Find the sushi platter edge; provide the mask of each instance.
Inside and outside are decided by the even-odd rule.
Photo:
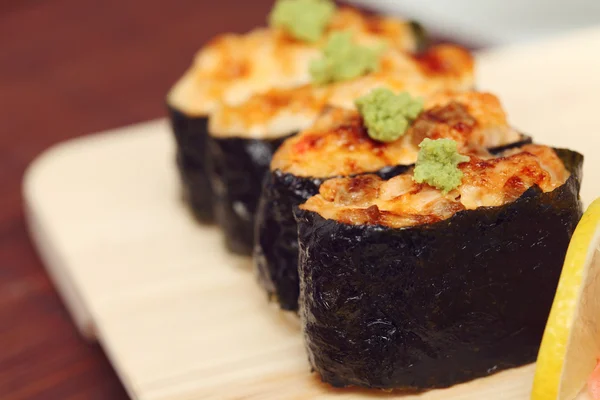
[[[81,138],[51,148],[30,166],[24,181],[25,208],[31,234],[45,265],[84,337],[99,340],[132,398],[147,400],[204,399],[340,399],[397,397],[393,394],[355,390],[332,390],[309,372],[296,317],[275,310],[255,284],[248,259],[228,255],[222,247],[222,237],[216,227],[195,225],[182,204],[173,161],[173,146],[166,121],[159,120]],[[479,56],[479,87],[497,93],[508,108],[510,118],[521,130],[533,134],[539,142],[572,148],[585,154],[600,148],[600,121],[595,117],[600,89],[600,58],[589,48],[600,48],[600,29],[590,29],[549,41],[490,51]],[[533,369],[531,365],[448,389],[435,391],[405,399],[528,399]],[[587,205],[600,190],[600,158],[586,157],[582,198]]]

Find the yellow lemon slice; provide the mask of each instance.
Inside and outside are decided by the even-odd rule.
[[[571,239],[538,356],[531,400],[570,400],[588,398],[585,392],[579,397],[585,387],[588,378],[594,369],[600,356],[600,199],[596,199],[584,214]]]

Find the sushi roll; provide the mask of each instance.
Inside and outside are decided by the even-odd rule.
[[[380,67],[375,71],[347,80],[322,84],[312,84],[290,89],[273,89],[265,93],[255,95],[242,104],[234,106],[224,105],[214,112],[210,118],[207,161],[210,166],[208,171],[214,192],[214,210],[218,224],[223,228],[228,249],[239,254],[252,255],[254,243],[255,215],[261,193],[263,177],[268,172],[272,154],[285,139],[310,126],[327,106],[331,104],[351,109],[355,107],[353,100],[377,87],[387,87],[396,90],[408,90],[419,95],[426,96],[441,90],[450,88],[458,90],[469,89],[473,84],[473,59],[469,52],[462,47],[445,45],[432,48],[418,56],[412,53],[389,50],[382,54],[379,61]],[[429,67],[434,58],[442,66],[433,71]]]
[[[331,179],[321,185],[319,193],[297,209],[300,253],[301,321],[310,363],[324,381],[338,387],[351,385],[370,388],[417,390],[446,387],[535,361],[569,241],[582,212],[579,193],[583,157],[579,153],[536,145],[527,145],[497,157],[453,154],[450,145],[435,149],[441,140],[426,141],[422,144],[436,154],[420,157],[415,169],[385,181],[375,175]]]
[[[473,91],[442,91],[429,96],[425,101],[424,110],[408,129],[405,135],[388,143],[372,139],[368,134],[363,118],[358,112],[337,108],[331,108],[321,116],[313,126],[285,142],[275,154],[264,183],[262,196],[257,213],[255,246],[254,253],[259,282],[270,296],[275,299],[284,310],[297,311],[299,290],[298,273],[297,226],[293,216],[292,209],[317,193],[320,184],[329,178],[367,173],[377,173],[383,178],[388,178],[404,171],[416,161],[420,142],[425,138],[449,138],[458,141],[461,147],[478,146],[497,151],[531,142],[529,138],[519,133],[509,125],[499,100],[492,94]]]
[[[224,34],[213,39],[197,53],[192,65],[170,90],[167,96],[167,107],[176,144],[176,161],[182,183],[184,196],[193,213],[200,221],[209,222],[213,219],[212,202],[212,190],[207,173],[206,158],[208,116],[222,103],[231,105],[241,103],[254,94],[264,92],[272,88],[290,88],[310,83],[309,63],[319,56],[321,48],[333,32],[344,31],[352,33],[360,42],[365,44],[382,43],[391,48],[401,50],[414,50],[424,43],[422,30],[414,23],[397,19],[367,15],[348,7],[335,8],[328,0],[284,0],[277,2],[270,19],[270,27],[257,29],[245,34]],[[290,13],[299,8],[301,13],[311,13],[317,24],[299,25],[289,18]]]

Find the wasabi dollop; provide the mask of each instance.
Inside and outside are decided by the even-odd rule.
[[[396,140],[404,134],[412,122],[416,119],[423,109],[423,99],[411,97],[409,93],[405,92],[397,94],[388,89],[382,88],[376,88],[368,94],[356,100],[356,105],[359,111],[362,116],[370,137],[375,140],[385,142],[390,142]]]
[[[458,167],[460,163],[469,161],[470,157],[458,154],[457,144],[454,140],[448,139],[444,139],[432,140],[426,137],[421,143],[413,178],[416,183],[426,183],[439,189],[445,194],[461,185],[463,173]]]
[[[289,34],[296,39],[308,42],[315,42],[320,39],[335,12],[335,4],[329,0],[278,0],[269,15],[269,22],[271,26],[282,28]]]
[[[339,31],[332,33],[323,51],[323,57],[313,61],[310,67],[310,73],[315,84],[324,84],[352,79],[371,72],[377,71],[379,67],[379,59],[384,47],[383,45],[371,47],[358,45],[352,41],[352,33]]]

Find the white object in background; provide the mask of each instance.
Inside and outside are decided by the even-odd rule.
[[[429,32],[467,44],[478,46],[487,46],[507,44],[538,39],[542,37],[566,32],[571,30],[600,24],[600,0],[472,0],[349,0],[348,2],[383,12],[417,20],[424,25]]]

